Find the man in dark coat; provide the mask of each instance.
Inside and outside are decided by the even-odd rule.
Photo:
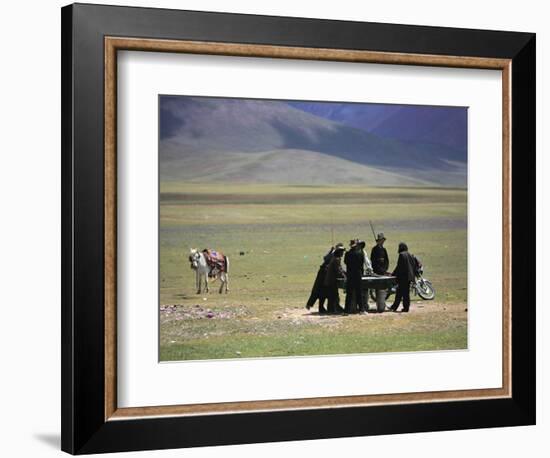
[[[337,282],[338,278],[345,278],[345,274],[341,266],[341,261],[344,251],[344,247],[339,247],[334,250],[333,255],[327,267],[324,281],[324,285],[328,301],[328,313],[342,313],[343,311],[339,302],[339,296]]]
[[[416,264],[412,255],[408,251],[408,246],[402,242],[399,244],[398,253],[399,253],[397,265],[392,274],[393,276],[397,277],[398,286],[397,288],[395,300],[391,308],[392,311],[396,312],[402,300],[403,302],[403,312],[408,312],[410,305],[410,282],[414,280],[415,276],[415,268]]]
[[[355,313],[357,310],[357,306],[359,306],[359,311],[365,311],[361,286],[361,282],[363,274],[364,260],[364,254],[357,240],[352,246],[351,246],[344,259],[346,266],[346,275],[347,279],[346,286],[346,296],[345,311],[348,313]]]
[[[379,233],[376,238],[376,245],[372,248],[371,253],[371,261],[373,270],[375,274],[381,275],[385,275],[389,268],[389,259],[387,251],[383,246],[386,239],[383,233]]]
[[[344,245],[340,242],[336,246],[332,247],[323,258],[323,262],[320,266],[309,298],[306,304],[308,310],[314,305],[317,300],[319,300],[319,313],[323,314],[328,312],[324,307],[324,304],[327,297],[324,282],[327,269],[336,249],[343,249]]]

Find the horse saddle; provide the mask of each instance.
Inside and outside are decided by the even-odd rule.
[[[207,263],[210,268],[209,276],[214,276],[221,272],[226,272],[226,267],[225,256],[221,252],[209,249],[205,249],[203,252]]]

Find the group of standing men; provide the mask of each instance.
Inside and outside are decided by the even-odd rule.
[[[379,233],[376,238],[376,243],[373,247],[369,258],[365,250],[366,244],[363,240],[351,239],[349,248],[346,252],[343,244],[339,243],[330,249],[324,257],[323,262],[319,268],[310,296],[306,305],[308,311],[319,299],[319,313],[366,313],[368,309],[368,296],[367,291],[362,289],[362,275],[389,275],[389,258],[384,243],[386,239],[383,233]],[[408,252],[407,244],[401,242],[398,249],[399,255],[397,266],[391,274],[397,277],[398,287],[395,300],[390,310],[396,311],[403,300],[403,312],[408,312],[410,304],[410,281],[414,280],[414,258]],[[337,282],[339,278],[346,278],[346,293],[345,308],[340,307],[340,302]],[[345,272],[342,266],[342,256],[346,267]],[[323,307],[327,300],[327,310]]]

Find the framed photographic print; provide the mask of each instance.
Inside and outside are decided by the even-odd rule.
[[[62,8],[62,279],[62,449],[76,454],[535,424],[535,259],[530,254],[535,248],[535,34],[505,32],[77,4]]]

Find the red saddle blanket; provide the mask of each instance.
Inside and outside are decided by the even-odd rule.
[[[204,249],[203,252],[207,263],[210,268],[210,274],[213,275],[217,274],[219,272],[226,272],[226,264],[225,257],[222,252],[208,249]]]

